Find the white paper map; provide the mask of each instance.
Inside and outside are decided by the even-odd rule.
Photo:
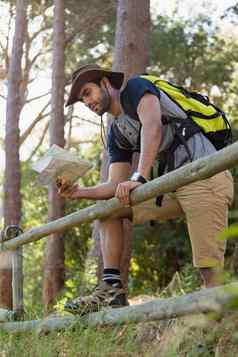
[[[72,183],[76,181],[80,177],[86,174],[86,172],[94,166],[88,161],[78,158],[77,154],[68,151],[54,144],[39,161],[33,164],[32,168],[39,173],[38,180],[39,184],[44,185],[48,185],[56,182],[57,177],[59,176],[65,180]]]

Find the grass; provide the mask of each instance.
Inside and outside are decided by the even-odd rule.
[[[79,324],[70,329],[60,332],[39,336],[36,332],[28,333],[9,334],[0,331],[0,357],[133,357],[230,357],[238,357],[238,306],[233,305],[233,312],[228,312],[222,317],[211,315],[199,315],[170,320],[136,324],[129,324],[111,327],[86,328]],[[199,285],[189,268],[185,275],[175,276],[171,283],[162,293],[160,297],[164,298],[195,290]],[[43,307],[38,305],[33,308],[28,306],[26,313],[25,320],[42,318]]]
[[[238,357],[238,313],[233,311],[219,320],[217,316],[207,315],[202,315],[192,316],[175,320],[173,326],[164,331],[158,344],[154,348],[151,356],[170,357]]]
[[[65,331],[51,333],[47,335],[41,336],[34,332],[31,333],[11,334],[0,332],[0,357],[133,357],[231,357],[238,357],[238,312],[234,311],[221,318],[208,315],[203,315],[193,316],[167,321],[133,324],[111,327],[85,328],[78,324],[72,328]]]
[[[35,333],[15,334],[0,333],[0,357],[71,357],[77,357],[95,356],[99,357],[108,356],[137,356],[140,354],[138,346],[135,342],[136,328],[132,325],[123,326],[112,328],[99,328],[101,329],[89,328],[86,329],[79,325],[72,329],[62,332],[54,333],[44,336],[39,336]]]

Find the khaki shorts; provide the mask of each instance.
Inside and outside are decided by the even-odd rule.
[[[233,200],[233,179],[230,171],[224,171],[207,179],[198,181],[180,188],[172,193],[164,195],[161,207],[155,205],[155,198],[133,207],[133,224],[141,224],[147,221],[156,220],[173,219],[181,216],[185,216],[192,247],[193,257],[193,262],[194,266],[202,268],[209,267],[218,267],[224,265],[224,257],[226,242],[218,239],[217,236],[228,224],[228,209]]]

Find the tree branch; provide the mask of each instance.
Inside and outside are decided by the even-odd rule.
[[[5,100],[6,100],[8,99],[4,96],[0,94],[0,97]]]
[[[97,12],[93,15],[90,13],[87,17],[87,15],[80,19],[82,20],[82,21],[76,30],[67,36],[65,40],[65,46],[70,45],[77,35],[83,32],[83,33],[87,33],[91,30],[94,31],[97,26],[101,24],[103,22],[102,19],[107,17],[109,12],[112,10],[113,7],[110,3],[109,5],[106,9],[105,7],[103,13],[98,16],[98,12]]]
[[[24,144],[23,143],[30,134],[38,122],[39,122],[50,114],[48,111],[46,114],[43,114],[44,112],[49,106],[51,102],[50,100],[43,108],[37,116],[30,125],[20,137],[20,145]]]
[[[28,73],[31,69],[33,65],[39,57],[43,55],[44,54],[46,54],[42,52],[42,50],[39,51],[39,52],[35,54],[31,60],[29,60],[27,69],[28,71]]]
[[[52,92],[50,91],[46,93],[35,97],[31,98],[26,101],[26,104],[28,104],[33,101],[37,100],[46,96],[50,94]]]
[[[76,146],[82,144],[91,144],[96,143],[99,141],[91,139],[85,140],[72,140],[71,138],[70,143],[70,147],[72,146]]]
[[[6,49],[1,40],[0,41],[0,46],[3,52],[5,53]]]
[[[33,35],[29,37],[30,43],[32,43],[36,38],[39,34],[43,34],[41,33],[52,28],[52,26],[50,25],[46,25],[42,27],[39,29],[39,30],[32,34]]]
[[[73,118],[79,119],[81,121],[89,123],[100,127],[100,124],[89,119],[87,119],[80,117],[76,115],[74,115]]]
[[[45,126],[45,128],[44,128],[40,139],[39,142],[33,151],[30,156],[27,160],[27,161],[31,161],[34,155],[35,155],[39,148],[42,144],[48,130],[49,126],[49,121],[48,121]]]

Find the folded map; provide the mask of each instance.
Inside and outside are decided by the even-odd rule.
[[[56,182],[57,177],[60,177],[64,180],[73,183],[80,177],[86,174],[87,171],[92,168],[93,165],[88,161],[83,159],[79,159],[77,154],[68,151],[55,144],[53,144],[43,157],[32,166],[33,170],[39,173],[38,180],[37,178],[38,183],[45,186]]]

